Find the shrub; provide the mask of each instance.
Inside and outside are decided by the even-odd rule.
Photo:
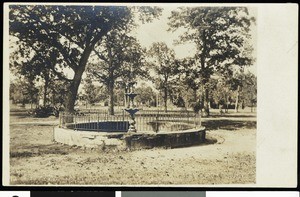
[[[59,110],[61,110],[53,106],[48,105],[46,106],[38,106],[38,107],[34,109],[29,111],[28,113],[33,116],[35,117],[44,118],[48,117],[52,115],[58,117],[59,115]]]
[[[195,102],[191,104],[191,106],[193,109],[194,113],[199,113],[199,111],[203,109],[203,104],[199,101],[197,102]]]

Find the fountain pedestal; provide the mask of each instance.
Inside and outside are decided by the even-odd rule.
[[[130,126],[129,127],[128,132],[137,132],[135,126],[136,123],[135,118],[135,113],[136,113],[140,110],[136,108],[135,108],[133,100],[134,100],[134,99],[137,95],[137,94],[133,92],[133,85],[135,84],[134,82],[130,82],[128,85],[128,87],[129,93],[126,93],[126,96],[129,98],[129,102],[127,108],[125,110],[128,114],[129,112],[130,118],[131,116],[131,121],[129,122]]]
[[[135,123],[136,125],[135,117],[135,113],[139,111],[138,109],[133,109],[131,108],[127,109],[129,108],[125,109],[125,111],[129,113],[131,118],[131,121],[129,121],[129,126],[130,124],[128,131],[129,132],[136,132]]]

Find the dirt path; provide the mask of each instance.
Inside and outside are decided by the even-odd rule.
[[[230,131],[226,130],[218,130],[214,131],[208,131],[207,135],[216,139],[217,139],[217,143],[215,144],[206,145],[190,147],[174,149],[163,149],[158,151],[148,150],[141,151],[135,154],[138,156],[142,156],[147,157],[155,156],[157,154],[168,159],[176,158],[183,159],[192,157],[206,159],[217,159],[224,158],[224,154],[225,155],[242,152],[251,153],[255,152],[255,140],[256,140],[254,131],[245,130],[241,130],[237,132]]]

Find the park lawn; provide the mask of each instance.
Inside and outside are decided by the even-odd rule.
[[[207,127],[207,137],[217,139],[217,143],[184,148],[168,149],[154,149],[146,150],[128,151],[85,149],[77,147],[72,147],[53,142],[53,121],[59,121],[53,117],[42,119],[36,119],[31,121],[29,117],[25,117],[27,121],[22,124],[13,124],[20,117],[16,115],[12,115],[10,129],[10,184],[13,185],[171,185],[226,184],[248,184],[255,183],[256,177],[256,116],[231,116],[218,118],[218,117],[203,119],[203,125]]]

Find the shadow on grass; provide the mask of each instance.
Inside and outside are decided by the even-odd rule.
[[[26,118],[31,117],[27,114],[29,113],[10,113],[10,116],[13,116],[15,118]]]
[[[21,149],[23,150],[15,151],[10,151],[10,157],[13,158],[22,158],[40,156],[50,154],[62,155],[66,155],[70,153],[70,146],[63,145],[59,144],[50,144],[46,145],[38,145],[28,146]]]
[[[210,136],[207,136],[203,144],[200,145],[208,145],[217,143],[219,141],[217,139]]]
[[[219,129],[230,130],[247,129],[256,129],[256,121],[245,121],[227,120],[207,120],[201,124],[206,127],[207,130],[215,130]]]
[[[237,115],[233,114],[235,115],[231,114],[226,114],[224,115],[214,115],[211,117],[219,117],[217,118],[222,117],[237,118],[254,118],[257,116],[255,115],[251,115],[249,114],[245,115],[239,114],[241,115]]]

